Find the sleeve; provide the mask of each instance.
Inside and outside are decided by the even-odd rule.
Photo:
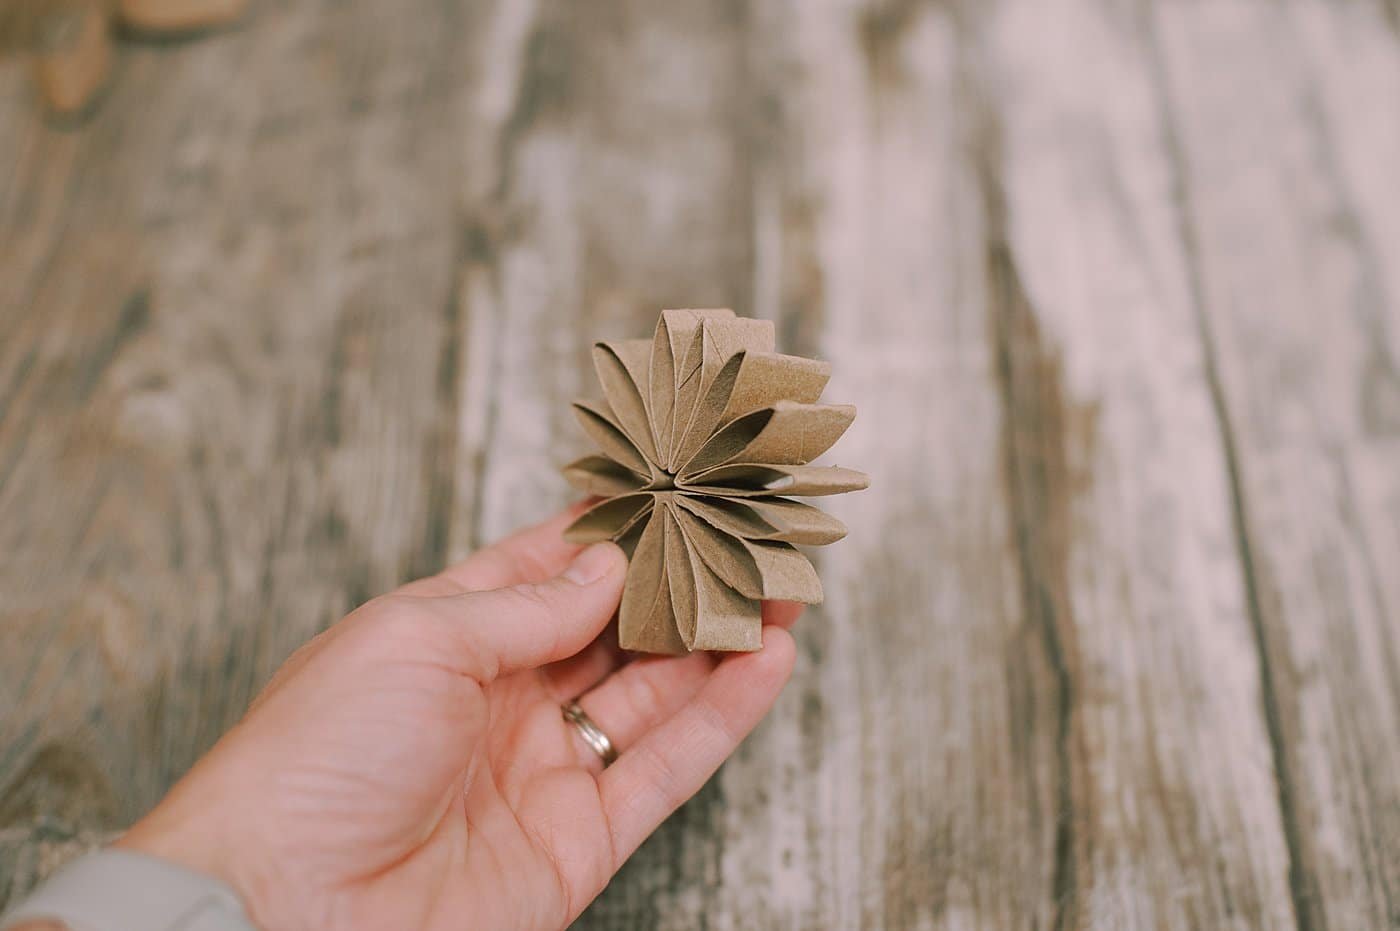
[[[17,906],[0,918],[0,931],[8,931],[21,923],[40,920],[59,921],[71,931],[256,931],[234,890],[220,881],[160,859],[130,851],[110,849],[85,856],[60,869]]]

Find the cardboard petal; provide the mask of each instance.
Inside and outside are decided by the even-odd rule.
[[[664,311],[658,323],[651,350],[649,383],[647,401],[650,424],[658,456],[657,463],[663,469],[669,468],[669,461],[665,451],[669,448],[675,401],[675,377],[676,363],[670,324]]]
[[[746,357],[747,352],[739,352],[728,359],[712,377],[697,404],[693,415],[677,448],[673,461],[680,463],[688,463],[713,435],[722,422],[721,417],[728,397],[733,388],[734,381]]]
[[[819,398],[830,370],[829,365],[793,356],[781,356],[773,351],[773,323],[766,321],[747,321],[741,318],[736,321],[706,322],[702,329],[706,338],[700,381],[700,392],[685,430],[679,431],[670,461],[678,463],[689,461],[719,427],[740,414],[768,406],[781,399],[811,401]],[[735,386],[742,386],[741,396],[735,400]]]
[[[688,652],[686,645],[678,633],[674,617],[664,555],[663,508],[654,508],[631,558],[619,611],[619,644],[622,649],[652,653],[675,654]]]
[[[683,420],[678,417],[671,455],[671,462],[682,463],[713,433],[724,405],[724,399],[712,397],[711,390],[730,361],[750,353],[771,353],[775,336],[772,321],[741,318],[728,319],[707,319],[702,322],[699,333],[700,369],[694,397],[682,398],[690,412]]]
[[[678,634],[688,649],[693,649],[696,633],[699,607],[696,592],[696,581],[688,553],[688,543],[677,522],[674,506],[669,503],[662,508],[664,521],[663,528],[665,558],[672,610]]]
[[[658,461],[645,401],[649,375],[651,342],[647,340],[625,340],[595,343],[592,360],[606,400],[618,424],[646,459],[654,463]]]
[[[694,638],[686,645],[693,650],[755,651],[761,648],[762,612],[761,601],[744,596],[727,585],[710,569],[692,548],[687,553],[691,570],[694,576],[694,589],[697,608],[697,623]]]
[[[634,556],[645,527],[648,522],[645,518],[650,511],[646,511],[635,520],[614,540],[624,552],[630,562]]]
[[[636,492],[646,485],[646,481],[631,470],[604,456],[593,455],[579,459],[564,467],[563,471],[566,479],[576,488],[586,494],[609,497]]]
[[[823,600],[824,594],[820,580],[809,559],[791,544],[779,542],[757,542],[741,540],[742,544],[755,563],[762,582],[761,598],[792,601],[804,604],[818,604]]]
[[[578,401],[572,404],[576,417],[583,428],[608,457],[650,480],[652,471],[642,453],[621,428],[610,416],[588,402]]]
[[[839,520],[809,505],[781,498],[748,498],[741,500],[683,494],[675,497],[678,504],[725,533],[748,540],[781,542],[809,545],[822,545],[842,539],[847,529]]]
[[[861,490],[869,487],[869,478],[865,473],[845,468],[821,466],[775,466],[753,463],[742,463],[717,467],[688,478],[684,485],[685,490],[699,493],[741,497],[781,495],[786,496],[824,496]]]
[[[686,428],[693,418],[700,394],[703,377],[703,327],[699,327],[695,331],[685,355],[685,361],[678,366],[676,374],[677,382],[674,410],[674,421],[667,450],[664,457],[669,466],[676,461],[675,454]]]
[[[684,506],[676,506],[675,511],[677,521],[690,546],[699,554],[704,562],[728,585],[748,597],[761,598],[762,582],[755,563],[747,557],[740,538],[730,535],[697,516]]]
[[[652,347],[648,396],[648,406],[655,445],[660,458],[657,463],[670,471],[672,464],[669,456],[677,413],[677,399],[683,382],[688,385],[698,372],[701,362],[697,339],[702,321],[707,318],[733,318],[733,311],[725,309],[675,309],[663,311],[657,325]],[[683,415],[688,418],[688,408]]]
[[[725,424],[737,417],[775,404],[783,400],[814,404],[821,395],[830,377],[831,368],[828,362],[768,352],[760,354],[748,353],[734,375],[733,385],[723,401],[724,406],[716,425]]]
[[[726,318],[707,318],[702,325],[704,336],[703,348],[705,355],[704,366],[711,380],[729,359],[741,352],[752,354],[770,354],[774,352],[776,335],[774,322],[767,320],[737,317]]]
[[[633,524],[641,520],[653,507],[654,496],[647,493],[633,493],[605,500],[586,511],[563,531],[564,540],[575,543],[591,543],[618,538],[624,535]]]
[[[846,535],[847,529],[841,521],[819,509],[803,503],[780,498],[751,498],[735,504],[753,509],[762,520],[778,528],[778,533],[768,538],[775,541],[806,545],[824,545],[837,541]]]
[[[717,432],[679,472],[685,482],[705,470],[733,462],[761,462],[766,464],[797,465],[805,464],[828,449],[847,430],[855,415],[855,407],[848,405],[825,405],[780,401],[771,407],[740,417]]]
[[[726,534],[682,508],[677,508],[677,517],[681,528],[692,547],[723,582],[745,597],[755,599],[779,599],[811,604],[822,601],[821,584],[809,560],[790,544],[773,542],[752,542]]]

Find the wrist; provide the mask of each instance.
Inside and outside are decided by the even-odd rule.
[[[251,897],[227,856],[220,852],[220,845],[217,840],[202,833],[200,829],[186,830],[180,825],[169,824],[159,807],[111,844],[113,848],[126,850],[163,860],[197,873],[222,881],[234,889],[246,903]]]
[[[174,787],[158,805],[117,840],[112,846],[160,859],[220,881],[230,887],[240,899],[248,915],[262,927],[268,910],[268,890],[260,869],[251,868],[259,861],[247,822],[238,815],[236,795],[221,790],[218,769],[201,763]]]

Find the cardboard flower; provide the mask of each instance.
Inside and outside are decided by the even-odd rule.
[[[810,562],[793,544],[824,545],[845,536],[845,526],[816,508],[784,497],[836,494],[868,487],[866,475],[849,469],[808,465],[842,435],[855,416],[854,406],[816,404],[830,374],[828,363],[775,353],[772,322],[736,317],[730,310],[664,310],[652,339],[599,342],[592,353],[607,405],[574,404],[580,423],[603,452],[569,464],[564,474],[578,489],[605,498],[564,531],[567,539],[582,543],[616,539],[631,558],[618,620],[622,648],[655,653],[682,653],[693,650],[751,651],[761,647],[761,600],[776,598],[814,604],[822,599],[822,587]]]

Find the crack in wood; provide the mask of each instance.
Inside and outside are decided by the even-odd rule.
[[[1007,244],[993,235],[987,244],[989,308],[997,381],[1002,407],[1002,453],[1008,505],[1025,620],[1038,635],[1051,678],[1054,725],[1054,830],[1051,886],[1055,929],[1076,927],[1078,910],[1077,838],[1075,805],[1073,632],[1067,568],[1070,488],[1065,443],[1066,426],[1058,366],[1042,342],[1037,323]]]
[[[1007,209],[1000,171],[1002,154],[1001,129],[987,97],[986,77],[969,55],[960,65],[971,119],[970,152],[985,225],[983,248],[987,291],[987,322],[1001,415],[1001,452],[1008,518],[1021,594],[1023,622],[1035,633],[1049,677],[1054,731],[1051,792],[1054,807],[1051,874],[1052,926],[1057,931],[1080,926],[1081,900],[1079,857],[1092,838],[1078,829],[1077,783],[1089,777],[1076,763],[1075,687],[1077,659],[1068,567],[1072,541],[1070,506],[1075,494],[1069,466],[1070,411],[1064,393],[1059,360],[1044,339],[1007,237]],[[955,17],[967,50],[977,47],[969,12]],[[1039,818],[1035,791],[1030,793],[1032,818]],[[1026,780],[1034,786],[1034,772]]]
[[[1241,574],[1249,625],[1259,666],[1260,698],[1269,742],[1279,814],[1288,855],[1288,885],[1297,927],[1302,931],[1324,931],[1326,925],[1311,850],[1297,805],[1297,764],[1291,751],[1290,722],[1296,720],[1297,708],[1288,707],[1280,680],[1288,657],[1284,631],[1274,630],[1263,607],[1261,576],[1249,528],[1249,508],[1243,480],[1239,444],[1220,373],[1219,358],[1207,311],[1200,250],[1193,214],[1189,168],[1168,81],[1167,65],[1152,10],[1141,8],[1140,16],[1168,168],[1178,238],[1184,254],[1189,298],[1201,344],[1206,387],[1225,462],[1233,535]]]
[[[84,401],[90,398],[97,385],[126,343],[140,334],[148,326],[150,319],[150,291],[144,287],[138,287],[129,294],[123,302],[109,333],[96,348],[92,356],[79,367],[81,374],[75,381],[75,391],[78,400]]]
[[[410,579],[441,572],[447,559],[456,498],[456,453],[459,446],[461,395],[460,377],[463,353],[463,283],[469,263],[481,246],[472,227],[460,222],[450,260],[449,288],[442,309],[442,334],[435,378],[436,417],[426,439],[422,465],[426,490],[423,538],[419,547],[410,555],[406,574]]]
[[[481,437],[472,455],[471,472],[472,478],[471,507],[468,519],[467,541],[469,549],[474,550],[486,543],[485,515],[486,487],[492,460],[491,453],[497,430],[501,404],[500,396],[502,353],[497,349],[487,355],[490,371],[485,382],[489,387],[485,405]],[[496,316],[495,324],[491,328],[492,337],[498,340],[501,332],[500,275],[498,263],[492,262],[486,266],[494,299],[485,311]],[[470,307],[463,313],[482,312],[482,308]],[[466,326],[464,316],[461,329]]]

